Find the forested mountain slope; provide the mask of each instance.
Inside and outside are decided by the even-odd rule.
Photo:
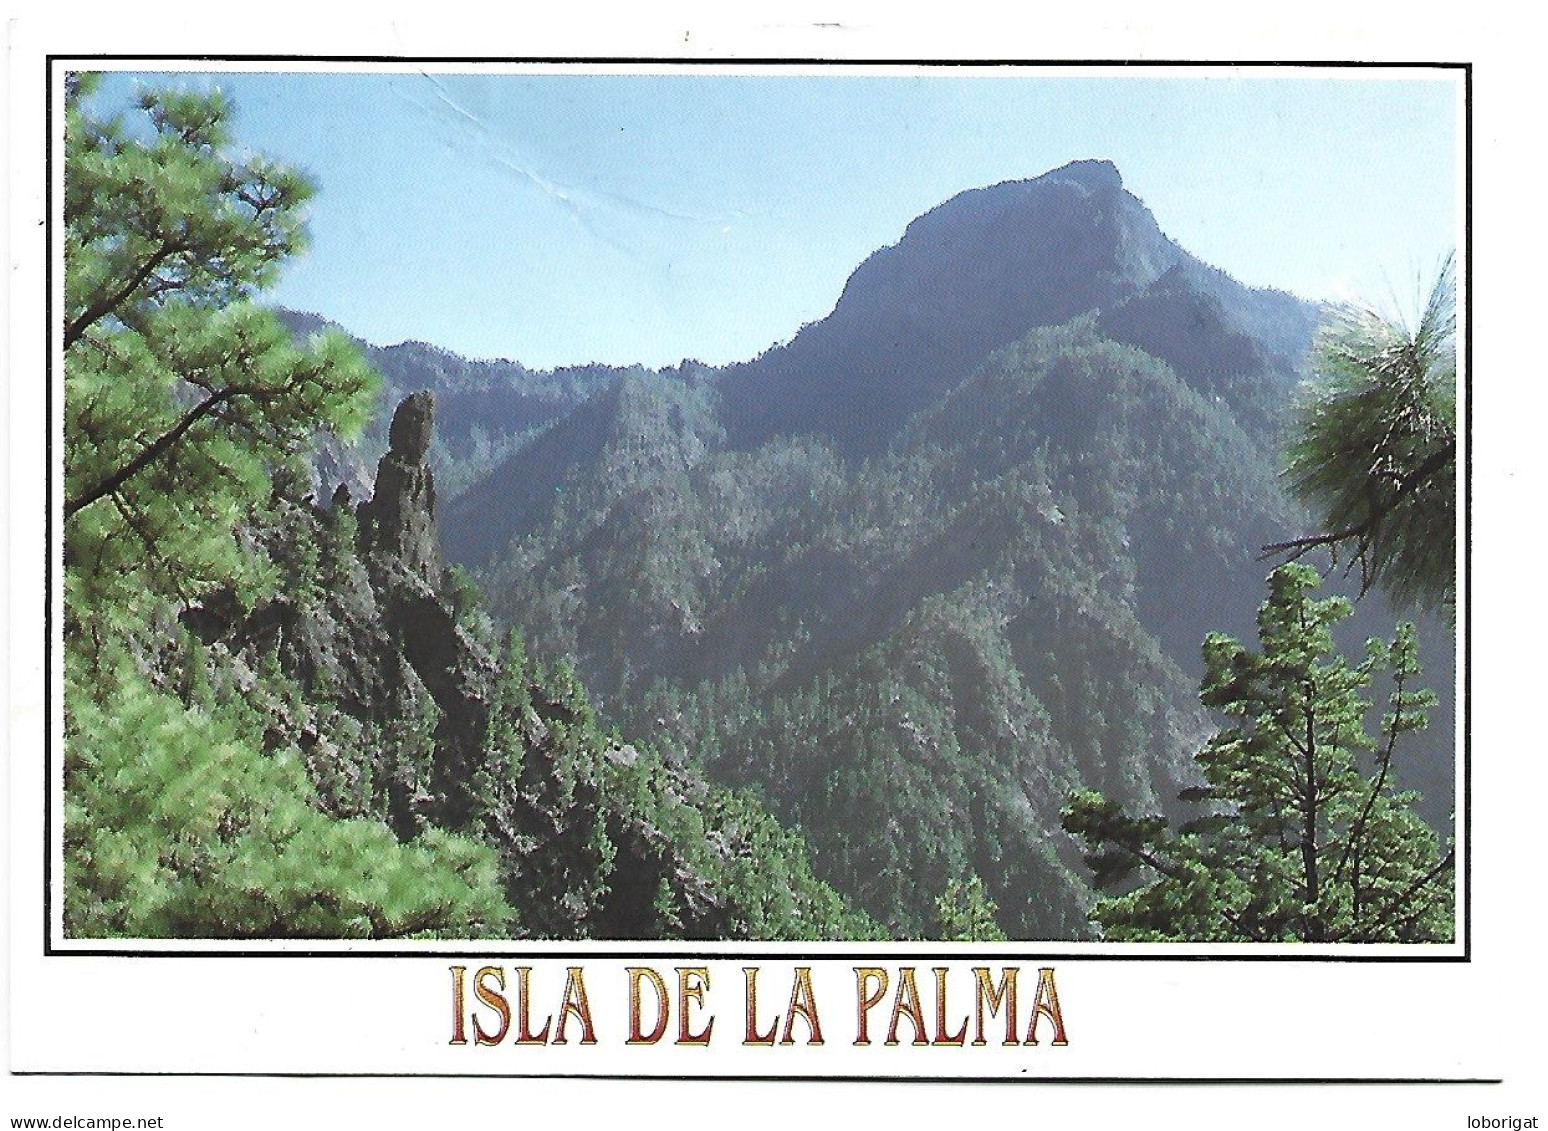
[[[537,656],[571,659],[608,719],[722,781],[754,787],[809,840],[818,873],[901,936],[932,933],[937,898],[951,881],[980,876],[1013,937],[1080,937],[1088,896],[1057,814],[1073,786],[1085,783],[1151,812],[1170,808],[1210,723],[1196,699],[1199,642],[1212,630],[1249,635],[1268,567],[1256,553],[1310,521],[1280,490],[1280,431],[1318,319],[1317,309],[1284,293],[1247,289],[1170,241],[1108,163],[1086,161],[1028,180],[963,193],[926,214],[856,270],[832,314],[754,361],[718,371],[622,374],[538,433],[452,501],[444,513],[447,555],[476,571],[497,622],[521,627]],[[1432,821],[1445,821],[1451,800],[1448,630],[1428,625],[1426,661],[1443,698],[1419,779]],[[1362,602],[1352,635],[1390,635],[1393,618],[1373,596]]]

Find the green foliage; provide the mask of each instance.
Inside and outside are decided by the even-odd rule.
[[[1288,473],[1293,491],[1319,509],[1326,533],[1268,547],[1271,552],[1288,551],[1297,556],[1322,546],[1359,564],[1363,590],[1378,584],[1401,601],[1428,608],[1455,609],[1457,403],[1456,398],[1455,285],[1452,260],[1446,260],[1417,324],[1412,330],[1369,308],[1349,305],[1338,308],[1319,336],[1316,353],[1319,381],[1304,404],[1289,451]]]
[[[952,941],[1004,941],[1007,937],[996,921],[998,910],[993,900],[988,897],[981,879],[973,874],[966,881],[952,880],[937,901],[936,908],[937,928],[941,939]]]
[[[1133,818],[1119,804],[1093,790],[1076,791],[1064,813],[1064,825],[1088,845],[1087,859],[1099,887],[1118,892],[1096,903],[1092,916],[1110,940],[1373,942],[1447,941],[1452,937],[1454,856],[1412,811],[1414,795],[1395,790],[1391,775],[1399,738],[1424,727],[1434,695],[1413,686],[1419,673],[1413,629],[1403,625],[1390,645],[1371,640],[1360,663],[1352,665],[1335,651],[1331,629],[1351,612],[1347,599],[1313,599],[1320,577],[1305,565],[1289,564],[1274,571],[1258,620],[1258,653],[1218,633],[1205,641],[1201,701],[1231,720],[1196,756],[1205,784],[1184,791],[1183,800],[1202,806],[1202,814],[1173,831],[1163,817]],[[1384,673],[1391,686],[1377,739],[1367,733],[1368,689]]]
[[[626,799],[631,819],[666,836],[678,861],[722,904],[729,919],[728,936],[770,940],[850,940],[886,937],[879,926],[867,916],[852,911],[838,893],[813,875],[806,842],[799,834],[781,828],[758,801],[746,795],[712,786],[697,785],[672,770],[658,755],[646,753],[631,761],[610,763],[606,777],[608,794]],[[658,899],[656,907],[663,938],[682,937],[673,931],[681,926],[677,905]]]
[[[478,615],[482,610],[482,592],[466,569],[459,565],[453,565],[446,571],[446,596],[451,606],[454,618],[461,624],[466,624]]]
[[[90,76],[73,76],[67,88],[64,195],[65,523],[67,609],[72,632],[89,618],[97,631],[132,625],[163,602],[189,603],[219,585],[231,585],[248,602],[277,583],[272,570],[241,533],[268,498],[270,473],[279,466],[303,469],[306,443],[321,428],[349,435],[362,425],[375,379],[346,340],[332,334],[299,348],[276,319],[251,301],[303,242],[301,211],[312,190],[300,174],[267,160],[237,153],[227,130],[231,109],[223,96],[170,92],[145,94],[137,127],[93,113]]]
[[[115,647],[88,680],[82,663],[68,664],[65,783],[65,923],[68,934],[87,937],[390,938],[417,936],[498,937],[515,927],[515,914],[497,894],[494,853],[470,841],[430,827],[410,843],[400,845],[386,825],[367,819],[340,820],[321,813],[298,751],[289,748],[266,754],[262,718],[238,703],[192,707],[151,685]]]

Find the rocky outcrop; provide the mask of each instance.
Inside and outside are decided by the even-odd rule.
[[[326,508],[313,501],[317,485],[278,477],[267,517],[253,534],[283,575],[281,591],[247,609],[231,592],[214,594],[184,613],[183,622],[205,645],[206,679],[222,695],[240,696],[265,715],[271,746],[302,751],[324,807],[337,816],[375,815],[407,842],[428,825],[472,835],[497,848],[507,897],[522,911],[524,931],[548,937],[717,938],[736,932],[726,899],[694,869],[680,845],[606,785],[612,772],[635,765],[635,749],[602,737],[579,691],[556,691],[519,672],[521,709],[494,740],[490,735],[501,669],[478,619],[470,616],[439,551],[434,482],[428,463],[434,420],[434,397],[419,392],[398,406],[370,498],[356,505],[348,482],[338,483]],[[670,769],[656,788],[680,804],[701,804],[705,784]]]
[[[435,756],[416,796],[424,815],[449,828],[462,827],[472,812],[471,784],[484,743],[492,686],[498,666],[487,648],[459,622],[439,548],[434,481],[428,459],[433,432],[434,396],[422,391],[406,398],[394,413],[389,435],[389,449],[379,462],[373,496],[357,507],[359,552],[366,565],[381,622],[396,651],[428,693],[436,709]]]
[[[361,548],[368,551],[377,551],[396,559],[406,570],[421,577],[438,579],[442,568],[435,519],[436,500],[433,476],[427,462],[433,430],[434,398],[430,392],[418,392],[405,399],[395,411],[389,434],[389,449],[378,464],[374,495],[359,507]]]
[[[325,805],[340,816],[375,811],[406,841],[427,821],[449,828],[463,827],[471,812],[471,782],[482,750],[497,662],[487,647],[459,620],[437,541],[434,480],[426,461],[433,431],[434,399],[424,392],[405,399],[393,418],[390,449],[379,462],[372,496],[353,508],[348,481],[337,484],[327,508],[317,506],[303,484],[277,476],[268,520],[253,532],[268,558],[280,568],[283,584],[273,596],[246,610],[231,592],[216,593],[184,613],[184,623],[237,670],[261,671],[272,659],[309,704],[326,703],[329,709],[291,710],[279,696],[264,704],[275,743],[298,745],[307,755]]]

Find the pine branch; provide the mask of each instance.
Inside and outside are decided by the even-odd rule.
[[[75,319],[67,324],[64,331],[64,347],[67,351],[92,324],[113,311],[124,302],[172,255],[185,248],[179,240],[167,240],[118,291],[100,298],[89,306]]]
[[[1335,531],[1266,545],[1261,548],[1258,560],[1263,561],[1286,553],[1288,561],[1296,561],[1319,547],[1333,548],[1352,539],[1358,542],[1352,560],[1362,563],[1361,595],[1368,591],[1374,578],[1367,564],[1373,547],[1381,532],[1382,525],[1404,499],[1422,487],[1438,472],[1455,461],[1456,441],[1453,435],[1417,467],[1398,481],[1392,493],[1378,503],[1374,503],[1370,512],[1362,521]]]
[[[1379,773],[1366,800],[1361,812],[1346,841],[1338,863],[1335,868],[1332,882],[1337,883],[1349,859],[1352,850],[1364,835],[1364,831],[1375,804],[1388,776],[1399,729],[1394,718],[1394,724],[1389,732],[1386,747],[1381,756]],[[1406,678],[1401,670],[1394,673],[1395,689],[1393,698],[1394,704],[1400,704]],[[1351,883],[1358,889],[1358,864]]]
[[[1453,865],[1455,850],[1451,849],[1435,867],[1415,880],[1396,897],[1388,902],[1366,923],[1358,922],[1342,933],[1334,941],[1346,941],[1360,934],[1363,928],[1367,926],[1375,927],[1380,925],[1390,913],[1413,898],[1418,892]]]
[[[186,412],[174,427],[147,446],[125,464],[80,496],[65,501],[64,516],[66,521],[79,511],[122,487],[125,483],[164,455],[174,446],[201,420],[209,416],[222,405],[239,397],[267,400],[281,395],[295,385],[294,378],[278,388],[242,384],[227,386],[218,390]]]

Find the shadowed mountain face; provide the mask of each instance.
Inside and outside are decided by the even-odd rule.
[[[1081,161],[1034,179],[965,192],[927,213],[855,271],[831,315],[753,361],[718,371],[628,372],[557,416],[444,507],[444,550],[479,575],[496,618],[523,631],[537,655],[570,658],[623,733],[759,792],[811,844],[815,868],[901,937],[936,931],[935,900],[952,880],[981,876],[1012,937],[1071,938],[1087,933],[1082,866],[1057,817],[1071,788],[1086,783],[1151,811],[1171,809],[1201,738],[1217,726],[1196,703],[1200,641],[1214,630],[1250,639],[1269,564],[1255,560],[1259,545],[1306,531],[1309,519],[1285,499],[1277,479],[1279,433],[1319,312],[1285,293],[1250,290],[1178,248],[1107,162]],[[1427,749],[1411,756],[1407,779],[1429,793],[1428,816],[1444,823],[1451,801],[1449,633],[1427,624],[1428,666],[1443,695]],[[1362,601],[1349,638],[1391,634],[1394,618],[1373,599]]]
[[[908,418],[977,366],[991,352],[1016,340],[1034,327],[1059,323],[1088,310],[1110,308],[1139,292],[1183,257],[1140,202],[1124,190],[1116,167],[1106,161],[1081,161],[1041,177],[962,193],[911,223],[899,243],[875,253],[853,274],[831,316],[803,330],[789,345],[727,372],[722,384],[728,428],[735,442],[748,446],[782,434],[830,435],[846,453],[871,454],[881,451]]]

